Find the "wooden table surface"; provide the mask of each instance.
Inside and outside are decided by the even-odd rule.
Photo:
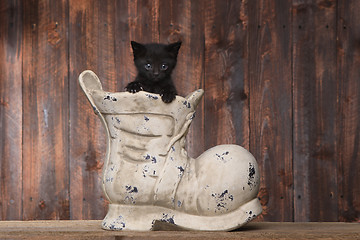
[[[136,232],[124,231],[108,231],[102,230],[100,226],[101,221],[94,220],[88,221],[4,221],[0,222],[0,239],[69,239],[100,239],[104,240],[111,239],[115,240],[138,239],[234,239],[328,239],[360,239],[360,223],[263,223],[250,223],[239,230],[231,232],[205,232],[183,231],[172,231],[172,228],[167,231]]]

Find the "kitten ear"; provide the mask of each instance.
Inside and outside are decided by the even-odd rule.
[[[180,41],[178,41],[178,42],[170,44],[167,46],[167,50],[176,56],[178,55],[178,52],[181,46],[182,42]]]
[[[145,54],[146,50],[146,47],[143,45],[134,41],[131,41],[131,44],[133,51],[134,58],[140,57],[141,55]]]

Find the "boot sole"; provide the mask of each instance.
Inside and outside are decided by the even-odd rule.
[[[228,231],[236,229],[246,224],[262,213],[262,207],[257,197],[232,212],[216,216],[202,216],[194,215],[158,206],[142,206],[126,205],[110,204],[108,212],[102,223],[102,228],[106,230],[148,231],[151,230],[191,230],[214,231]]]

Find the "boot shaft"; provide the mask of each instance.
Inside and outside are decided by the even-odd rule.
[[[166,203],[172,202],[169,194],[174,190],[167,185],[177,185],[181,178],[177,175],[185,169],[188,159],[184,148],[185,136],[195,113],[195,109],[203,94],[202,90],[196,91],[184,98],[179,96],[171,103],[163,103],[159,95],[140,91],[135,94],[124,92],[118,92],[114,93],[103,91],[100,81],[92,71],[85,71],[80,77],[82,87],[94,109],[104,124],[108,137],[108,145],[103,174],[103,189],[110,202],[132,204],[142,204],[163,201],[163,197],[159,198],[158,196],[167,196]]]

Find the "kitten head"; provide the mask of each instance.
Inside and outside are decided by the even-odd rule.
[[[133,51],[135,65],[138,71],[139,75],[148,80],[152,82],[159,82],[170,77],[172,71],[176,65],[178,52],[181,46],[181,42],[177,42],[169,45],[152,43],[150,44],[142,44],[132,41],[131,43]]]

